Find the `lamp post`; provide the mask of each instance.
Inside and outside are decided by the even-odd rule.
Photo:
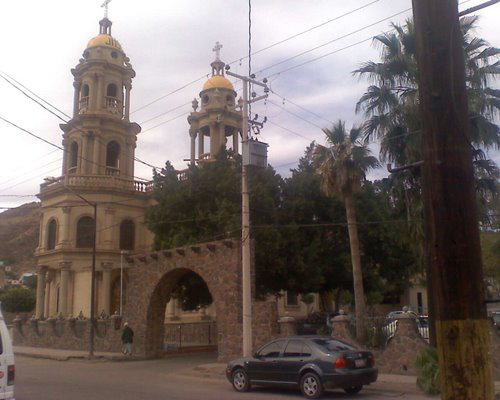
[[[248,168],[247,164],[244,160],[242,163],[242,290],[243,332],[243,356],[247,356],[251,355],[252,349],[252,321],[251,292],[250,237],[250,213],[249,202],[248,179]],[[243,84],[242,125],[242,142],[243,146],[248,145],[248,128],[249,124],[248,117],[248,104],[267,98],[268,89],[266,84],[255,80],[249,77],[239,75],[229,71],[229,67],[227,64],[226,69],[227,75],[232,76],[241,80]],[[259,86],[263,87],[266,94],[252,99],[248,101],[248,83],[252,83]]]

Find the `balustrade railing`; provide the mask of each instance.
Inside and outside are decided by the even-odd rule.
[[[89,101],[89,97],[87,96],[81,98],[79,104],[79,112],[80,114],[85,113],[88,111]]]
[[[47,179],[40,187],[41,192],[56,190],[63,186],[78,187],[97,187],[145,193],[151,192],[153,189],[153,182],[139,181],[123,178],[116,175],[69,175],[56,178]]]
[[[112,114],[121,115],[122,115],[122,101],[115,97],[106,96],[105,99],[105,107],[108,112]]]

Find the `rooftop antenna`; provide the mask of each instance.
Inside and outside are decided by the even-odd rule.
[[[101,6],[102,8],[103,6],[105,10],[104,13],[104,18],[107,18],[108,16],[108,4],[113,0],[105,0]]]

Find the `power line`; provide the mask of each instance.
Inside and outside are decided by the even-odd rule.
[[[290,129],[273,122],[268,119],[268,121],[267,122],[293,134],[297,136],[307,140],[310,142],[311,142],[315,140],[309,138],[309,137],[303,135]]]
[[[306,119],[295,113],[291,111],[286,109],[278,104],[277,104],[270,100],[267,100],[269,103],[277,107],[303,121],[311,125],[320,129],[324,129],[321,126]]]

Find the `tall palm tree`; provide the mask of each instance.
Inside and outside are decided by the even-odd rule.
[[[356,336],[359,341],[363,340],[365,330],[364,326],[365,306],[361,262],[356,213],[354,202],[354,193],[364,179],[367,171],[380,165],[377,158],[372,155],[366,144],[361,142],[361,130],[353,127],[348,134],[345,128],[345,123],[340,120],[330,129],[323,129],[326,139],[327,146],[316,144],[312,156],[313,164],[321,178],[323,191],[329,196],[338,196],[345,204],[352,262],[356,320],[357,319]]]

